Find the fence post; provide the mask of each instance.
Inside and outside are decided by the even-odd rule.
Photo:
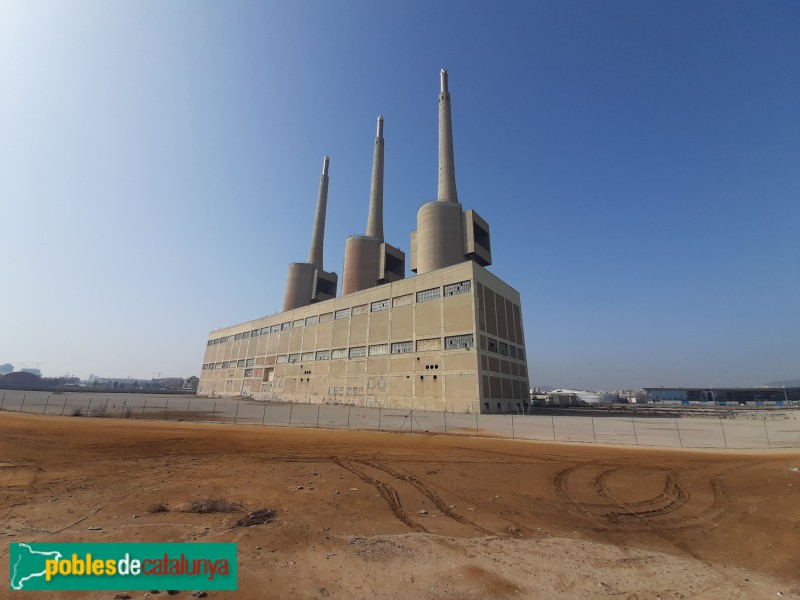
[[[45,408],[44,406],[43,413],[41,414],[46,414],[47,409],[49,402],[50,395],[48,395],[46,401]]]
[[[446,408],[443,412],[444,418],[444,433],[447,434],[447,428],[446,415],[447,413]]]
[[[143,417],[146,409],[147,403],[147,398],[146,398],[144,403],[141,415]]]
[[[597,443],[596,434],[594,417],[592,415],[591,419],[593,434],[593,438],[595,443]]]
[[[107,413],[108,404],[109,402],[109,398],[107,398],[106,404],[104,409],[103,416],[105,417]]]
[[[267,406],[265,402],[264,409],[262,416],[261,426],[265,425],[264,424]]]
[[[635,422],[633,417],[631,417],[631,421],[634,433],[636,445],[639,445],[638,436],[637,432],[636,431]]]
[[[723,440],[725,448],[728,448],[727,443],[727,441],[724,429],[724,425],[723,425],[721,417],[719,417],[719,421],[723,437]]]
[[[678,434],[680,446],[683,447],[682,438],[678,423],[678,419],[676,417],[674,420],[675,422],[676,430]]]
[[[767,440],[768,448],[771,448],[771,444],[770,440],[766,423],[766,419],[765,417],[762,421],[764,426],[765,434]]]
[[[61,416],[63,416],[67,401],[67,398],[65,397],[64,403],[62,407]]]
[[[289,422],[288,427],[291,427],[292,417],[293,407],[293,403],[290,403],[290,409]]]
[[[556,436],[554,420],[554,415],[551,415],[551,425],[553,437],[553,441],[556,442]]]
[[[240,405],[241,404],[237,402],[236,410],[235,414],[234,425],[236,425],[238,418],[238,412]]]
[[[92,399],[90,396],[89,403],[87,410],[87,416],[90,416],[91,407],[92,403]]]
[[[216,402],[214,402],[214,404],[212,414],[212,422],[211,420],[212,424],[215,420],[216,406]]]
[[[351,407],[352,406],[348,405],[348,410],[347,425],[348,431],[350,428],[350,417]]]
[[[476,410],[476,435],[478,435],[479,431],[479,420],[478,416],[479,412],[479,408],[477,409]]]
[[[123,416],[124,416],[127,399],[126,398],[123,400],[123,404],[120,411],[120,415]]]
[[[413,434],[413,421],[414,423],[413,408],[410,412],[410,430]]]
[[[382,407],[379,406],[379,433],[381,430],[381,425],[382,411]]]
[[[186,420],[188,420],[188,418],[190,410],[191,401],[188,401],[187,406],[185,417]]]
[[[515,435],[514,418],[514,414],[512,411],[511,416],[512,435],[512,439],[515,439]]]
[[[320,414],[321,405],[318,405],[317,418],[316,423],[316,427],[319,428],[319,424]]]
[[[168,400],[165,400],[164,414],[163,415],[164,420],[166,420],[167,416]]]
[[[23,398],[21,404],[19,412],[22,412],[24,405],[25,400],[26,398],[26,394],[23,394]]]

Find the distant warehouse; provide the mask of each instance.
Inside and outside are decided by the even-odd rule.
[[[765,387],[743,388],[660,388],[645,388],[647,403],[665,403],[735,405],[800,405],[800,387]]]

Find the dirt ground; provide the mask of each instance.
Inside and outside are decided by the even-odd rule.
[[[8,583],[8,543],[39,541],[214,541],[239,543],[239,591],[209,593],[210,598],[574,598],[665,599],[680,598],[800,598],[800,470],[800,451],[696,451],[606,447],[423,435],[270,428],[41,416],[0,413],[0,578]],[[273,523],[240,529],[232,525],[243,513],[192,514],[175,510],[184,502],[202,498],[225,499],[252,509],[275,508],[278,516]],[[10,592],[3,583],[0,598],[113,598],[115,592]],[[169,510],[152,514],[147,510],[160,502]],[[145,598],[145,591],[128,591],[132,598]],[[172,597],[191,598],[188,590]]]

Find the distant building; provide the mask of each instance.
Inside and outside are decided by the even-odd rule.
[[[41,370],[38,368],[23,368],[22,367],[21,372],[26,373],[28,373],[41,377]]]
[[[5,364],[0,365],[0,376],[1,376],[5,375],[14,371],[14,369],[13,365],[9,363],[5,363]]]
[[[658,388],[644,388],[646,393],[646,402],[651,403],[664,403],[730,405],[795,405],[800,404],[800,387],[764,387],[742,388],[670,388],[660,387]]]

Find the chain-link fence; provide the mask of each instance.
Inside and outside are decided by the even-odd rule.
[[[246,425],[470,435],[544,441],[696,448],[740,448],[744,449],[800,447],[800,409],[749,411],[738,416],[733,411],[724,418],[715,416],[666,416],[484,415],[328,404],[268,403],[239,398],[204,398],[193,396],[131,394],[56,393],[4,390],[0,399],[0,410],[44,415],[141,419]]]

